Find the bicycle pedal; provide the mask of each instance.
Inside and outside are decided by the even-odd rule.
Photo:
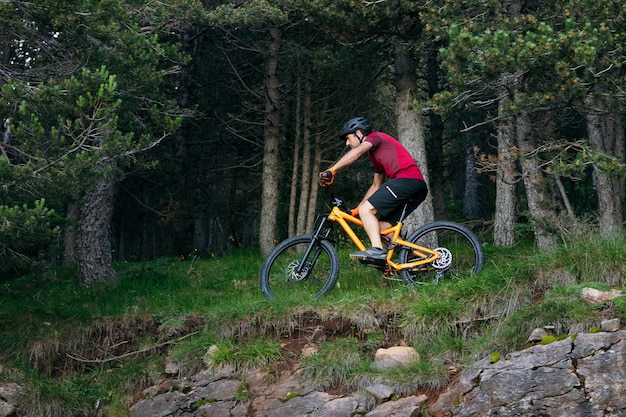
[[[360,263],[365,265],[372,266],[383,266],[387,264],[386,259],[377,260],[375,259],[364,257],[355,257]]]
[[[382,273],[383,273],[383,275],[387,274],[387,275],[391,274],[391,268],[386,264],[366,264],[365,266],[376,269]]]

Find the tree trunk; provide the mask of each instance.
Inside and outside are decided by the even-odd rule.
[[[301,90],[301,76],[299,75],[296,83],[296,106],[294,122],[295,126],[294,139],[294,158],[292,168],[292,174],[290,188],[290,195],[288,221],[288,236],[294,236],[296,233],[296,215],[298,208],[296,203],[299,186],[300,149],[301,141],[301,101],[302,97]],[[299,74],[301,69],[301,65],[298,65]]]
[[[77,256],[76,252],[77,246],[77,236],[76,229],[78,221],[79,211],[80,208],[77,202],[72,201],[68,206],[66,212],[66,216],[70,223],[64,227],[63,242],[63,265],[72,265],[76,264]]]
[[[313,158],[313,163],[311,171],[311,178],[310,187],[311,185],[310,197],[308,203],[309,207],[307,213],[306,230],[310,233],[312,232],[314,227],[317,213],[317,202],[320,189],[318,181],[318,173],[319,175],[322,160],[323,150],[327,148],[323,144],[324,139],[320,129],[315,129],[315,136]],[[328,114],[329,102],[328,100],[324,100],[324,104],[320,113],[324,124],[325,122],[324,115]],[[317,124],[321,123],[318,119]]]
[[[517,143],[521,156],[521,165],[527,197],[528,207],[530,213],[535,239],[538,249],[543,250],[548,250],[553,249],[556,245],[556,238],[552,232],[557,224],[556,217],[549,209],[551,201],[546,190],[547,185],[537,158],[534,155],[535,145],[531,133],[531,122],[528,112],[522,111],[516,118],[516,135]]]
[[[483,219],[488,217],[484,208],[485,196],[478,172],[477,159],[474,152],[474,147],[479,145],[477,144],[471,144],[466,148],[465,167],[465,187],[463,201],[463,211],[466,218],[474,220],[479,219]]]
[[[318,182],[318,175],[320,168],[322,157],[322,148],[321,144],[322,140],[322,135],[318,132],[315,136],[315,148],[311,178],[311,188],[307,218],[306,229],[309,233],[313,231],[316,215],[317,199],[320,188]]]
[[[590,94],[585,99],[585,114],[587,125],[587,132],[591,148],[596,152],[618,158],[620,163],[624,163],[624,129],[618,118],[609,113],[611,106],[607,101],[597,98]],[[598,221],[602,235],[610,235],[622,230],[623,214],[622,204],[624,193],[623,180],[595,166],[593,172],[598,200]]]
[[[396,88],[395,111],[399,141],[405,146],[417,162],[428,185],[428,165],[425,140],[421,113],[413,107],[416,99],[415,92],[417,87],[415,71],[415,61],[408,53],[402,43],[398,42],[395,47],[394,56],[394,62],[396,78],[395,84]],[[434,213],[432,196],[430,192],[426,199],[405,221],[405,231],[409,233],[421,225],[433,220]]]
[[[311,82],[308,75],[305,84],[303,118],[303,142],[302,157],[301,190],[298,213],[296,234],[306,234],[307,214],[309,207],[309,196],[311,185],[311,114],[312,110],[311,95]]]
[[[94,189],[85,196],[81,205],[77,227],[77,280],[80,285],[88,286],[95,283],[116,280],[116,274],[112,266],[111,237],[111,221],[117,186],[112,174],[107,174],[99,180]]]
[[[281,45],[282,35],[279,28],[270,28],[269,33],[271,38],[268,51],[265,89],[266,93],[265,104],[264,139],[261,214],[259,233],[259,245],[262,255],[268,255],[275,245],[277,238],[277,214],[279,198],[279,153],[278,155],[280,124],[280,82],[278,76],[278,53]]]
[[[509,247],[515,244],[515,230],[517,198],[516,193],[516,177],[517,173],[516,158],[513,149],[515,142],[515,132],[514,117],[505,117],[498,126],[497,136],[498,149],[496,175],[496,193],[494,227],[494,245],[500,247]],[[517,88],[513,76],[504,77],[503,84],[500,88],[499,95],[499,109],[511,102],[509,88]]]
[[[428,148],[429,192],[432,196],[434,216],[435,219],[446,219],[445,189],[444,182],[443,140],[444,124],[441,116],[431,111],[429,118],[429,136],[430,142]],[[437,41],[430,46],[427,57],[427,79],[429,95],[431,98],[440,91],[439,85],[440,65],[438,58],[438,53],[441,43]]]
[[[219,248],[215,245],[211,245],[211,239],[215,237],[209,235],[208,231],[209,227],[208,228],[209,219],[202,214],[198,213],[194,219],[193,226],[193,232],[192,245],[197,254],[201,256],[206,256],[210,250],[219,251],[223,248]]]

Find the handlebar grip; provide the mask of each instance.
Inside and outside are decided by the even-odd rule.
[[[335,173],[333,169],[329,169],[320,173],[319,178],[319,182],[321,186],[326,186],[331,185],[334,181],[334,179]]]

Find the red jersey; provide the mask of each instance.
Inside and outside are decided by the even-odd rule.
[[[364,140],[371,143],[374,147],[367,153],[376,172],[385,172],[388,179],[403,178],[425,180],[416,162],[410,154],[396,139],[389,135],[382,132],[371,132]]]

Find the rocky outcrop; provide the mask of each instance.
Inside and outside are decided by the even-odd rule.
[[[348,395],[336,395],[316,390],[302,382],[298,372],[286,371],[274,382],[268,383],[261,372],[255,371],[242,374],[226,368],[217,372],[208,370],[200,373],[191,380],[173,388],[167,386],[155,387],[155,391],[169,390],[135,404],[130,410],[133,417],[187,417],[200,416],[223,417],[275,417],[296,416],[319,417],[348,417],[356,415],[362,415],[370,417],[407,417],[419,415],[420,406],[426,401],[426,396],[411,396],[393,400],[393,390],[380,384],[366,388],[363,393],[355,393]]]
[[[488,357],[477,363],[461,375],[459,381],[451,386],[429,410],[436,417],[535,416],[566,417],[593,417],[626,416],[626,331],[585,333],[545,345],[537,345],[523,351],[512,353],[492,364]]]
[[[5,417],[13,415],[23,395],[22,388],[18,384],[12,383],[0,383],[0,417]],[[0,373],[2,373],[2,370],[0,366]]]
[[[488,416],[511,417],[541,416],[560,417],[611,417],[626,416],[626,330],[582,333],[549,343],[545,339],[535,346],[498,358],[494,355],[477,362],[461,374],[428,408],[429,415],[436,417],[484,417]],[[320,417],[351,417],[357,415],[372,417],[417,417],[428,399],[422,395],[412,395],[401,398],[390,386],[376,382],[357,393],[341,394],[319,391],[304,382],[297,368],[284,370],[276,380],[268,381],[261,371],[241,372],[226,368],[220,370],[205,370],[188,379],[173,378],[144,392],[143,399],[131,408],[131,417],[194,417],[198,416],[225,417],[272,417],[295,416]],[[17,383],[0,383],[0,416],[22,415],[19,410],[24,391]],[[619,326],[619,320],[608,320],[600,328],[611,329]],[[382,358],[396,350],[380,352]]]
[[[602,320],[598,333],[582,333],[558,340],[544,329],[536,329],[527,340],[535,346],[501,357],[494,354],[476,363],[457,377],[428,409],[429,415],[437,417],[484,417],[488,416],[511,417],[540,416],[561,417],[611,417],[626,416],[626,331],[620,329],[620,319]],[[135,405],[131,411],[132,417],[177,416],[191,417],[204,415],[237,417],[241,416],[270,417],[274,416],[345,417],[357,415],[389,417],[418,416],[427,398],[421,395],[398,398],[391,388],[383,384],[374,384],[361,392],[340,396],[318,391],[303,384],[297,372],[288,372],[276,382],[268,384],[258,372],[242,376],[232,372],[227,375],[212,375],[208,371],[203,373],[199,383],[189,385],[188,392],[170,392],[148,398]],[[381,369],[406,365],[419,358],[412,348],[397,347],[389,349],[379,349],[374,360],[374,368]],[[605,292],[584,288],[580,297],[587,303],[596,305],[609,302],[623,293],[615,290]],[[168,403],[166,408],[155,407],[160,403]]]
[[[548,344],[540,344],[521,351],[512,353],[492,363],[493,358],[485,358],[461,374],[458,380],[449,386],[429,408],[430,415],[438,417],[533,416],[568,417],[614,417],[626,415],[626,331],[577,334]],[[173,388],[167,386],[155,387],[153,392],[145,393],[148,397],[131,408],[132,417],[191,417],[195,416],[234,417],[279,417],[286,416],[329,417],[350,417],[356,415],[372,417],[417,417],[427,398],[421,395],[398,398],[391,388],[383,384],[374,384],[359,393],[339,395],[318,391],[302,382],[297,371],[285,371],[278,380],[268,383],[259,371],[239,374],[230,368],[219,372],[203,371],[192,380]]]

